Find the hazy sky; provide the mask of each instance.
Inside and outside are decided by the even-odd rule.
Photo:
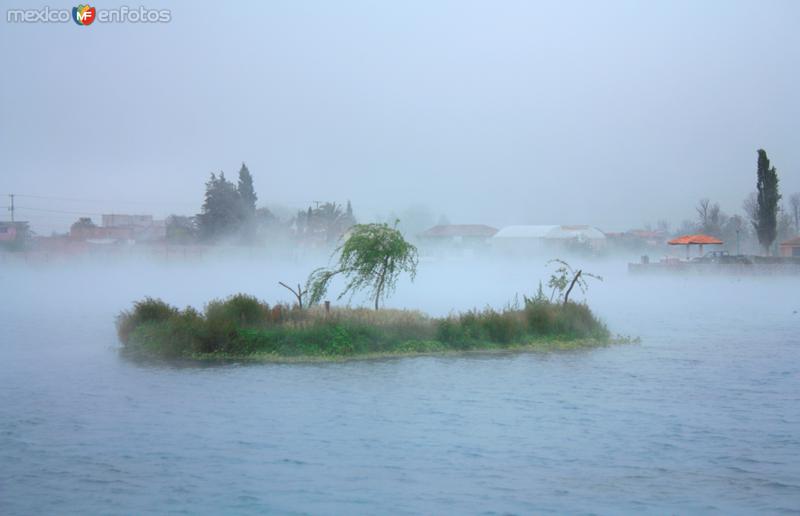
[[[698,197],[717,199],[726,211],[737,211],[755,183],[756,148],[764,147],[779,171],[784,194],[800,190],[800,2],[514,2],[420,1],[416,2],[268,1],[236,6],[198,2],[142,3],[147,7],[169,7],[173,20],[166,24],[8,24],[6,9],[26,7],[26,3],[3,0],[0,27],[0,194],[15,193],[86,201],[17,198],[18,218],[31,220],[39,232],[65,228],[82,212],[197,213],[209,172],[223,170],[233,178],[243,160],[253,173],[260,202],[301,208],[316,200],[352,201],[362,220],[423,203],[457,223],[589,223],[605,229],[622,229],[665,218],[675,222],[691,216]],[[28,3],[28,7],[72,8],[73,4],[53,2]],[[104,3],[99,9],[126,4]]]

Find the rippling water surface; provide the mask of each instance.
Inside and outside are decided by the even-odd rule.
[[[143,294],[160,295],[173,303],[201,305],[208,297],[244,290],[269,299],[282,296],[269,269],[250,265],[216,269],[208,267],[5,268],[0,274],[3,284],[0,303],[0,514],[25,514],[186,512],[191,513],[529,513],[558,512],[636,513],[780,513],[800,510],[800,281],[796,278],[629,278],[620,267],[608,265],[606,282],[593,286],[588,299],[616,332],[641,336],[641,344],[565,353],[446,356],[305,365],[251,365],[201,366],[134,363],[119,357],[112,319],[118,311]],[[417,306],[435,313],[507,301],[531,275],[532,267],[442,267],[422,269],[415,286],[401,285],[393,305]]]

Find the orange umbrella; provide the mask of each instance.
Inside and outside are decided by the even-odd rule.
[[[719,245],[723,244],[723,241],[711,236],[700,234],[696,234],[694,235],[686,235],[678,237],[667,242],[670,245],[683,245],[687,246],[687,259],[689,256],[689,250],[691,245],[695,244],[700,246],[699,248],[700,254],[702,257],[703,249],[703,245]]]

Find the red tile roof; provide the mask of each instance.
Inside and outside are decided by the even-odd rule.
[[[704,245],[724,244],[721,240],[711,236],[700,234],[696,234],[694,235],[685,235],[666,242],[670,245],[689,245],[693,244]]]

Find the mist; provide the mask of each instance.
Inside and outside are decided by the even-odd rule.
[[[800,498],[800,297],[800,189],[799,4],[792,2],[422,2],[267,2],[227,5],[182,1],[140,7],[169,10],[168,22],[94,22],[95,13],[124,4],[64,6],[65,23],[13,21],[21,9],[43,10],[43,3],[2,1],[0,41],[0,364],[0,513],[161,514],[420,514],[473,513],[743,514],[795,512]]]
[[[798,9],[794,3],[688,2],[666,5],[506,2],[499,8],[468,2],[413,2],[391,7],[366,2],[266,4],[219,10],[192,3],[171,3],[172,21],[164,24],[96,24],[85,29],[66,24],[5,24],[0,39],[3,69],[12,71],[1,86],[0,165],[4,192],[80,200],[19,200],[19,212],[40,234],[66,230],[75,213],[144,212],[160,217],[198,213],[207,174],[223,170],[232,175],[245,160],[261,186],[260,203],[302,209],[315,201],[353,201],[365,218],[378,219],[420,203],[455,223],[516,224],[590,224],[615,232],[664,219],[678,225],[699,198],[711,197],[731,213],[754,188],[755,149],[766,148],[778,168],[784,192],[800,191],[798,151],[794,142],[800,111],[797,95]]]

